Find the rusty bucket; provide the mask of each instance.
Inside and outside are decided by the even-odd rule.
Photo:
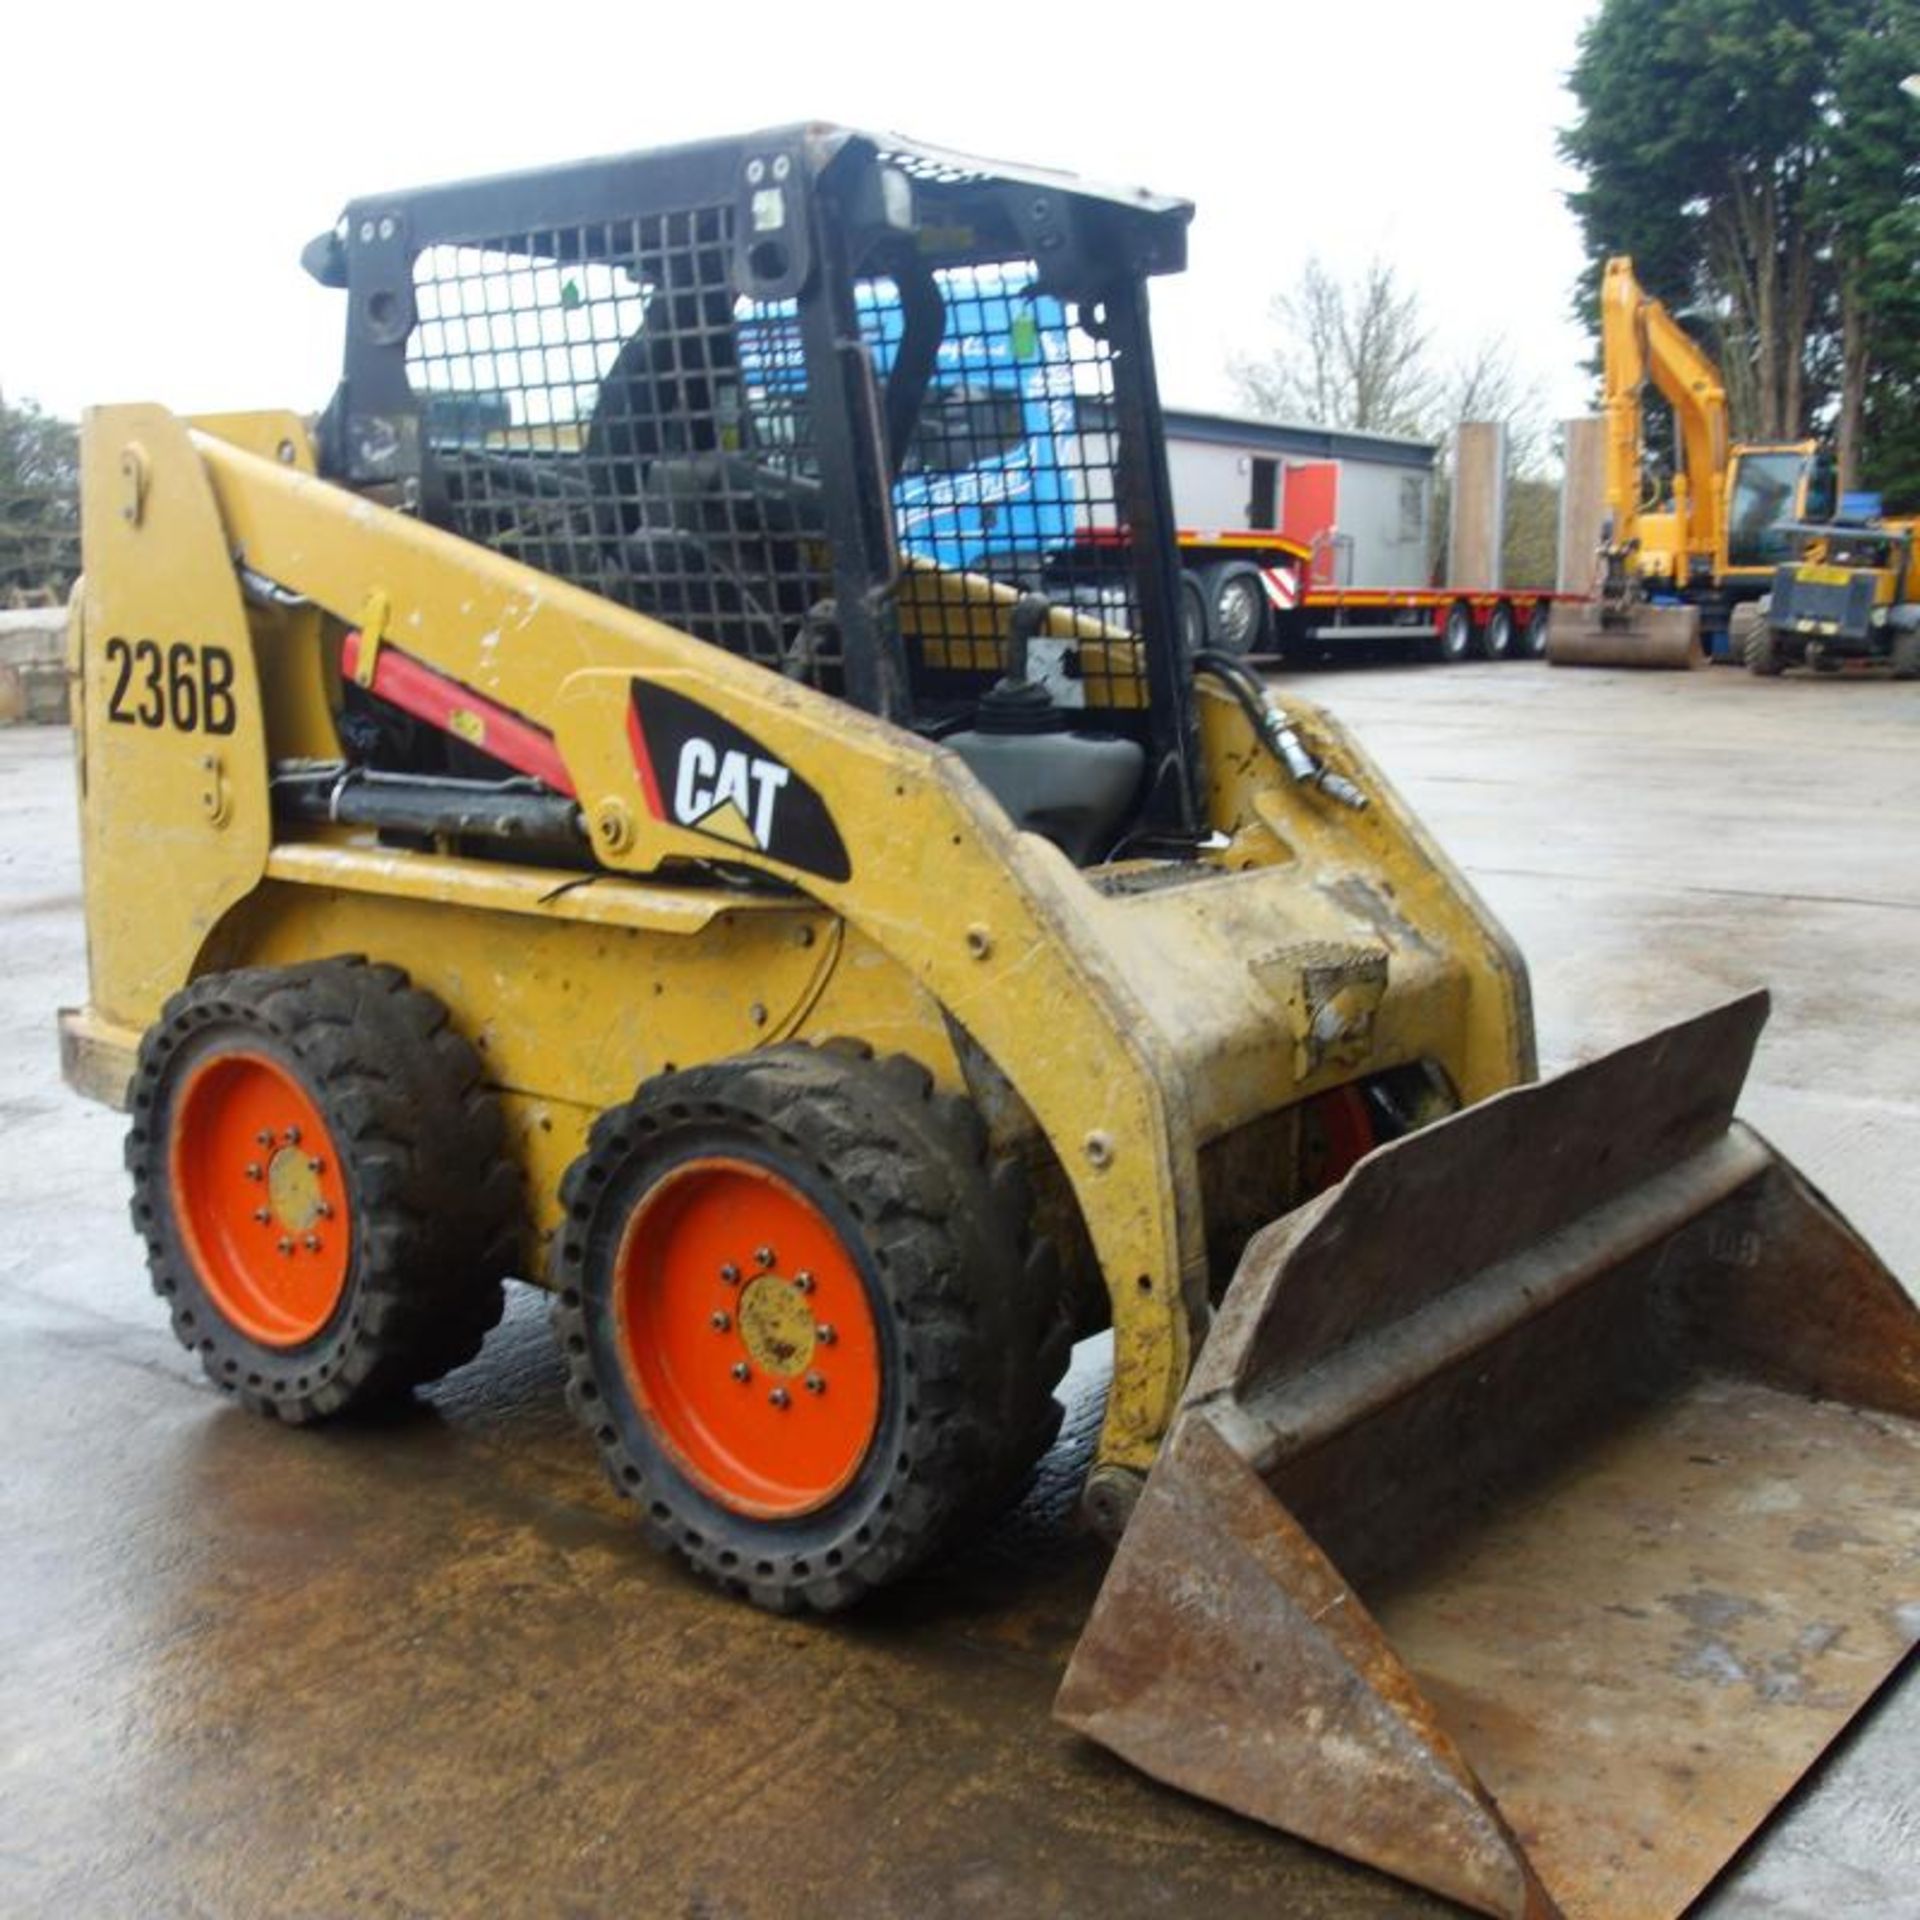
[[[1756,993],[1540,1085],[1508,1093],[1372,1154],[1333,1192],[1264,1231],[1249,1248],[1067,1672],[1059,1716],[1156,1777],[1495,1915],[1652,1920],[1690,1902],[1920,1639],[1920,1311],[1844,1220],[1732,1112],[1767,1008]]]
[[[1702,644],[1699,608],[1685,605],[1663,606],[1640,601],[1629,614],[1614,614],[1597,602],[1556,602],[1550,614],[1546,653],[1549,664],[1685,669],[1710,667],[1711,661]]]

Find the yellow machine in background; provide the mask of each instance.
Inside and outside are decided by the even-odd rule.
[[[1057,1711],[1150,1772],[1500,1915],[1659,1914],[1685,1904],[1892,1669],[1913,1639],[1920,1313],[1848,1229],[1731,1113],[1765,1009],[1756,994],[1538,1087],[1526,973],[1505,934],[1342,728],[1179,637],[1178,563],[1147,315],[1147,279],[1184,264],[1186,204],[833,128],[806,127],[356,202],[306,258],[347,311],[343,380],[322,420],[101,407],[83,429],[85,574],[71,626],[89,939],[88,1000],[60,1022],[69,1080],[128,1111],[134,1222],[179,1340],[245,1406],[295,1424],[381,1405],[472,1357],[517,1273],[548,1285],[570,1402],[648,1538],[727,1591],[773,1609],[833,1609],[965,1545],[1050,1445],[1070,1343],[1110,1327],[1113,1376],[1082,1508],[1120,1551]],[[1054,427],[1059,469],[969,458],[965,485],[1031,489],[1109,530],[1058,551],[1021,542],[1013,515],[968,572],[903,549],[897,507],[932,391],[1006,334],[976,297],[984,278],[1057,299],[1070,321],[1020,376]],[[1793,1668],[1795,1687],[1732,1687],[1686,1652],[1708,1606],[1756,1675]]]
[[[1598,559],[1593,602],[1555,606],[1547,654],[1556,663],[1687,667],[1705,662],[1734,607],[1765,592],[1792,546],[1783,526],[1832,510],[1832,464],[1817,443],[1731,444],[1726,395],[1719,369],[1636,279],[1631,259],[1617,256],[1607,262],[1601,294],[1608,528]],[[1648,499],[1642,397],[1649,380],[1671,410],[1678,460],[1665,498]]]
[[[1864,523],[1796,526],[1786,530],[1802,547],[1798,558],[1778,567],[1767,594],[1737,609],[1729,630],[1732,649],[1754,674],[1768,678],[1799,664],[1833,672],[1846,663],[1886,662],[1897,680],[1920,677],[1920,552],[1915,549],[1920,520],[1877,518]]]

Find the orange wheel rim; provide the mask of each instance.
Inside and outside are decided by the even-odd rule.
[[[1346,1176],[1378,1143],[1376,1131],[1366,1100],[1359,1088],[1348,1084],[1324,1094],[1310,1104],[1325,1137],[1325,1153],[1318,1169],[1321,1186],[1331,1186]]]
[[[794,1518],[826,1506],[854,1480],[872,1444],[881,1416],[883,1377],[878,1329],[862,1275],[843,1239],[814,1202],[781,1176],[745,1159],[702,1157],[676,1166],[646,1193],[625,1227],[617,1253],[614,1304],[621,1361],[642,1413],[683,1472],[708,1496],[735,1513],[758,1518]]]
[[[221,1315],[257,1345],[276,1348],[295,1347],[317,1335],[330,1320],[345,1288],[351,1251],[346,1187],[330,1132],[310,1096],[287,1069],[258,1052],[223,1052],[191,1070],[174,1104],[168,1168],[177,1222],[196,1273]]]

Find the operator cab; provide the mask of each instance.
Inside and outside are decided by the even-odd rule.
[[[1178,644],[1175,553],[1144,282],[1184,265],[1188,204],[957,156],[892,137],[810,126],[361,201],[306,252],[310,271],[351,294],[344,376],[322,426],[322,471],[511,557],[935,739],[957,751],[1015,819],[1089,865],[1128,845],[1191,851],[1201,819],[1186,660]],[[361,713],[365,739],[392,741],[381,715]]]
[[[1742,447],[1733,455],[1728,483],[1727,562],[1729,570],[1770,570],[1791,558],[1794,549],[1793,524],[1830,519],[1835,505],[1835,468],[1831,454],[1809,442],[1788,445]]]

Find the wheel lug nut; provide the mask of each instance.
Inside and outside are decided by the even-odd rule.
[[[736,1361],[730,1369],[732,1377],[737,1381],[746,1382],[751,1378],[751,1367],[744,1361]]]
[[[827,1346],[833,1345],[837,1338],[836,1329],[830,1324],[821,1323],[815,1327],[815,1338],[819,1344]]]
[[[301,1129],[296,1125],[285,1128],[283,1137],[287,1145],[297,1145],[301,1137]]]
[[[722,1265],[720,1269],[720,1278],[725,1285],[736,1285],[740,1279],[740,1269],[734,1264],[729,1262]]]
[[[254,1210],[252,1218],[258,1223],[263,1224],[269,1223],[272,1217],[270,1209],[266,1207],[261,1207]]]
[[[273,1145],[275,1137],[271,1130],[263,1130],[257,1132],[255,1138],[258,1145],[265,1147]]]
[[[785,1410],[790,1404],[790,1396],[788,1390],[784,1387],[776,1387],[769,1393],[769,1401],[775,1408]]]
[[[334,1209],[330,1202],[321,1199],[316,1205],[315,1209],[317,1217],[324,1219],[329,1219],[333,1217]]]
[[[794,1287],[803,1295],[814,1293],[816,1281],[810,1271],[802,1270],[794,1274],[793,1283]]]
[[[308,1170],[317,1175],[324,1171],[324,1161],[318,1157],[310,1157],[307,1162]]]
[[[723,1310],[717,1310],[710,1315],[710,1326],[717,1332],[723,1333],[729,1330],[732,1324],[731,1316]]]
[[[317,1234],[310,1233],[304,1236],[303,1244],[309,1252],[317,1252],[321,1250],[321,1240]]]
[[[263,1166],[257,1162],[251,1162],[246,1164],[245,1177],[250,1181],[259,1182],[264,1176]]]
[[[294,1241],[289,1237],[282,1236],[277,1243],[279,1253],[290,1256],[294,1251]]]
[[[762,1246],[756,1250],[756,1260],[762,1268],[769,1269],[774,1266],[776,1258],[774,1250],[769,1246]]]
[[[816,1395],[824,1393],[826,1386],[825,1378],[817,1372],[809,1372],[805,1377],[804,1383],[807,1391]]]

